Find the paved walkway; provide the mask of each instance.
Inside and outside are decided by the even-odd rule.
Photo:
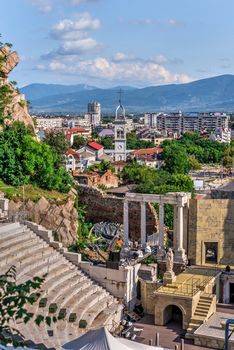
[[[155,345],[156,333],[159,333],[160,337],[160,346],[171,349],[175,349],[175,345],[178,345],[179,350],[180,348],[181,340],[180,335],[184,336],[183,335],[183,331],[180,325],[174,321],[170,322],[165,326],[155,326],[153,321],[153,316],[147,315],[142,318],[139,322],[134,325],[138,328],[144,328],[140,336],[136,338],[136,341],[145,344],[149,345],[149,340],[152,339],[153,341],[153,345]],[[204,347],[194,346],[192,340],[185,340],[185,350],[189,350],[208,349]]]

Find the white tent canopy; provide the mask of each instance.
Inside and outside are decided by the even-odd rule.
[[[63,345],[63,349],[70,350],[133,350],[131,349],[140,350],[138,349],[147,350],[163,350],[164,348],[159,347],[155,347],[142,344],[127,340],[128,339],[117,338],[113,337],[103,326],[102,328],[95,330],[90,331],[81,336],[81,337]]]

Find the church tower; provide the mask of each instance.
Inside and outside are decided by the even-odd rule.
[[[121,99],[121,95],[122,91],[120,91],[120,95],[119,104],[116,110],[114,125],[115,135],[114,144],[115,142],[115,148],[114,161],[126,161],[126,123],[125,110],[122,104]]]

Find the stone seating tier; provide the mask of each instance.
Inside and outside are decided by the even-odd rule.
[[[17,271],[17,283],[21,283],[36,276],[46,275],[42,288],[41,298],[34,304],[27,307],[31,312],[44,315],[57,316],[61,316],[59,322],[52,324],[49,328],[46,324],[42,324],[38,327],[33,321],[25,324],[19,319],[14,326],[16,329],[22,333],[25,339],[36,344],[36,348],[47,348],[62,349],[63,344],[76,338],[85,332],[90,329],[95,329],[101,326],[106,325],[110,330],[115,322],[119,322],[121,318],[122,306],[112,295],[86,275],[76,264],[78,260],[77,255],[70,253],[66,253],[58,242],[52,242],[47,233],[39,226],[38,231],[33,229],[33,224],[23,225],[16,223],[9,224],[0,224],[0,268],[3,273],[11,266],[15,264]],[[87,324],[85,329],[79,327],[82,324]],[[38,305],[42,298],[45,304]]]

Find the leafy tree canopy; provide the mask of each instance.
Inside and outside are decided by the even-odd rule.
[[[143,165],[138,164],[138,163],[134,161],[125,166],[121,175],[125,183],[132,183],[137,184],[136,191],[143,193],[147,193],[164,194],[168,192],[175,192],[180,191],[193,192],[193,181],[188,175],[184,174],[171,174],[164,170],[159,170],[153,169]]]
[[[115,169],[114,168],[111,163],[105,160],[103,160],[99,163],[96,163],[89,167],[87,170],[88,173],[94,170],[96,170],[104,173],[105,172],[108,170],[112,170],[113,173]]]
[[[37,277],[20,284],[16,284],[16,269],[13,265],[8,271],[0,276],[0,343],[5,345],[12,344],[15,346],[24,345],[24,342],[21,343],[15,340],[12,336],[15,332],[18,333],[12,326],[17,320],[21,320],[25,323],[28,323],[32,318],[37,325],[45,321],[50,326],[52,321],[55,322],[57,321],[56,317],[45,317],[39,314],[33,314],[27,310],[27,306],[35,303],[41,296],[40,289],[44,281],[45,275],[43,278]],[[23,338],[23,335],[19,334]]]
[[[131,132],[127,134],[127,149],[133,149],[131,150],[142,149],[155,147],[155,144],[153,142],[149,141],[142,140],[138,139],[135,132]]]
[[[101,145],[102,144],[105,149],[114,149],[114,139],[111,137],[106,136],[106,137],[99,138],[98,141]]]
[[[75,134],[73,142],[73,146],[75,149],[79,149],[81,147],[86,145],[87,144],[87,140],[84,137],[76,135]]]
[[[7,183],[14,186],[21,186],[30,183],[34,184],[42,188],[51,190],[54,189],[63,192],[68,192],[71,186],[72,182],[70,175],[66,171],[61,162],[61,154],[57,153],[56,149],[51,147],[45,143],[40,143],[35,140],[33,136],[32,130],[20,122],[15,122],[10,126],[5,126],[0,133],[0,177]]]

